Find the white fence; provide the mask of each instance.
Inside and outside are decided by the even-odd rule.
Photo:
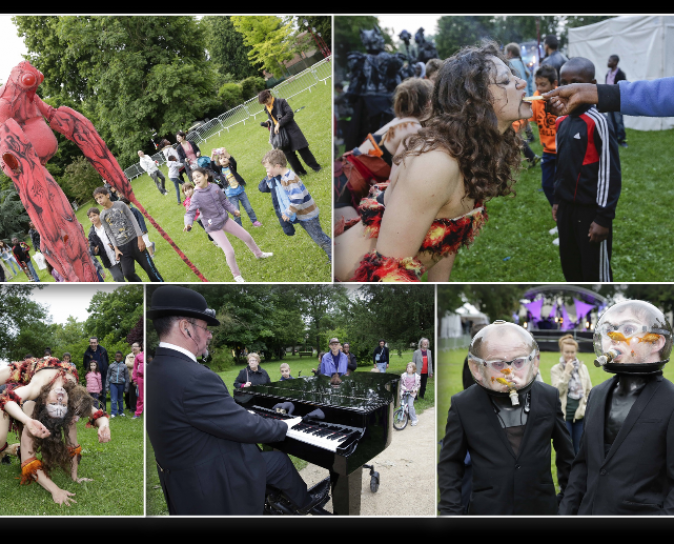
[[[264,113],[264,106],[259,104],[256,96],[211,120],[192,131],[187,135],[187,139],[198,144],[206,141],[213,136],[218,135],[225,131],[229,132],[230,128],[240,123],[256,122],[256,116]],[[303,71],[285,80],[271,89],[272,95],[278,98],[290,99],[307,90],[311,91],[313,87],[321,83],[327,84],[332,75],[332,57],[328,57]],[[138,162],[124,170],[126,177],[131,180],[146,173]],[[160,165],[166,163],[163,152],[158,152],[150,157]],[[174,144],[174,148],[178,145]]]

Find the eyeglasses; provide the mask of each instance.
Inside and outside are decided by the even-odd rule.
[[[209,327],[204,327],[200,325],[199,325],[193,321],[190,320],[186,320],[190,323],[195,326],[204,330],[208,332],[210,332],[208,328]]]
[[[522,369],[523,367],[532,362],[536,354],[535,348],[528,356],[524,356],[518,357],[510,361],[505,361],[500,359],[491,360],[487,361],[469,353],[469,358],[479,363],[498,371],[503,370],[508,366],[512,366],[516,370]]]

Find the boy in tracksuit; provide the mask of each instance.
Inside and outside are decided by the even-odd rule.
[[[123,404],[124,400],[124,395],[129,389],[130,382],[128,369],[123,359],[123,355],[121,351],[117,351],[115,355],[115,361],[109,365],[106,378],[106,391],[110,391],[111,403],[111,417],[118,415],[125,417]]]
[[[570,115],[559,117],[556,122],[557,130],[556,142],[557,156],[552,215],[558,226],[561,266],[567,282],[613,282],[610,261],[612,250],[612,225],[621,188],[621,177],[618,146],[615,136],[606,119],[594,106],[585,105],[574,110]],[[589,60],[576,56],[563,65],[560,72],[560,85],[575,83],[596,83],[594,66]]]

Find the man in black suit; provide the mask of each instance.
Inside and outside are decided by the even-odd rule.
[[[669,359],[672,346],[672,328],[661,311],[647,302],[632,300],[615,304],[604,313],[596,327],[594,340],[597,357],[596,363],[617,376],[594,387],[589,396],[585,418],[585,427],[578,454],[574,460],[568,485],[558,513],[566,515],[674,515],[674,384],[662,376],[662,369]]]
[[[619,146],[627,148],[628,146],[626,140],[626,136],[622,113],[618,111],[614,112],[608,112],[607,115],[610,123],[613,127]],[[627,79],[625,74],[618,66],[620,58],[616,55],[610,55],[608,62],[608,66],[609,70],[605,77],[605,84],[618,84],[619,81],[626,81]]]
[[[448,416],[446,432],[438,464],[438,478],[440,493],[439,512],[444,515],[460,515],[464,513],[461,494],[461,488],[466,452],[470,452],[473,475],[473,485],[468,514],[481,515],[555,515],[558,507],[551,471],[551,439],[555,448],[558,480],[562,496],[573,458],[573,445],[564,420],[557,389],[535,380],[539,362],[538,346],[529,332],[517,325],[500,320],[478,331],[471,342],[469,353],[469,366],[476,384],[453,396]]]
[[[154,291],[148,317],[153,319],[160,341],[153,360],[146,370],[147,404],[147,431],[154,449],[159,476],[170,515],[262,515],[264,508],[266,484],[281,490],[294,505],[298,514],[306,514],[327,495],[328,487],[324,486],[310,496],[305,484],[285,453],[275,451],[262,453],[256,444],[283,441],[289,428],[296,424],[301,418],[287,421],[264,419],[246,410],[233,400],[221,378],[206,367],[197,363],[196,355],[206,354],[212,335],[207,326],[219,325],[214,310],[208,309],[205,298],[195,291],[177,286],[162,286]]]

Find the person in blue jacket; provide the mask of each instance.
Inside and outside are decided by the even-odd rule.
[[[618,111],[625,115],[655,117],[667,117],[674,116],[674,77],[668,77],[654,80],[626,81],[619,81],[617,85],[603,84],[572,84],[557,88],[543,95],[545,99],[549,101],[553,110],[556,115],[565,115],[584,104],[596,104],[599,111],[606,112]]]

